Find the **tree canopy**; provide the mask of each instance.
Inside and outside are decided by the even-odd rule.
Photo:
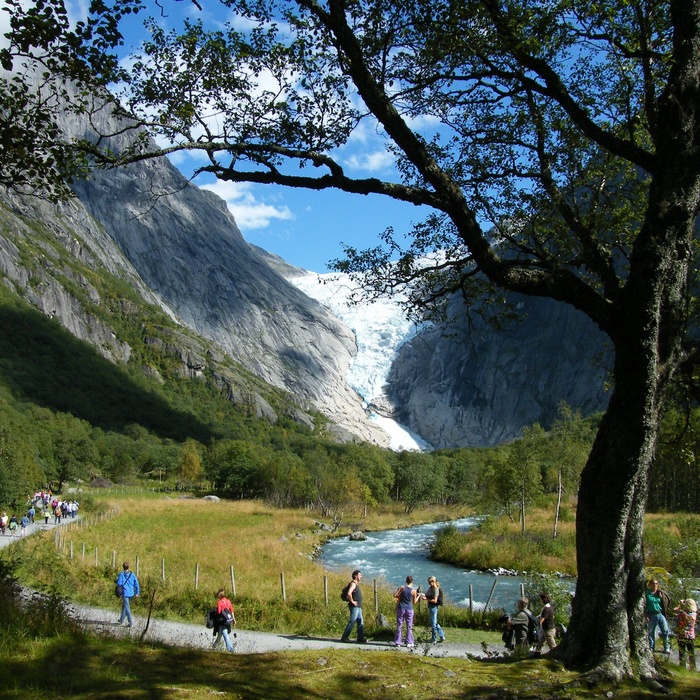
[[[656,674],[643,618],[644,560],[642,523],[663,398],[671,378],[693,360],[695,223],[700,193],[700,125],[698,119],[700,71],[700,6],[691,0],[553,0],[476,0],[472,2],[429,0],[224,0],[234,20],[211,29],[199,18],[169,31],[157,17],[148,21],[149,38],[128,65],[97,58],[119,43],[119,20],[134,9],[133,3],[94,4],[91,20],[72,29],[63,23],[49,33],[46,15],[61,12],[61,0],[51,0],[31,9],[13,3],[12,45],[1,54],[4,67],[17,67],[22,56],[58,57],[49,67],[54,74],[37,91],[15,90],[45,106],[60,73],[86,87],[112,85],[125,126],[142,126],[162,144],[142,137],[112,149],[109,138],[86,138],[70,144],[78,171],[88,163],[107,166],[181,150],[200,152],[207,160],[198,170],[225,180],[382,195],[424,207],[427,217],[409,233],[406,244],[389,229],[378,247],[364,252],[351,247],[337,268],[359,274],[370,293],[381,293],[407,285],[413,307],[429,312],[456,293],[486,314],[499,314],[504,290],[551,298],[583,311],[609,336],[614,352],[613,393],[581,480],[577,516],[578,582],[569,632],[557,653],[571,664],[614,678],[631,673]],[[383,136],[396,164],[394,179],[350,176],[337,151],[365,123]],[[74,110],[89,111],[95,93],[78,90],[70,97]],[[2,114],[30,112],[7,92]]]

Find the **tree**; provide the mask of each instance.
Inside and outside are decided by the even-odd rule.
[[[180,477],[185,484],[192,484],[197,482],[203,474],[203,466],[198,447],[198,443],[192,439],[187,439],[183,445],[182,448],[178,465],[178,473]]]
[[[541,426],[537,424],[524,429],[522,439],[515,441],[510,447],[507,461],[510,465],[511,471],[514,476],[514,481],[517,488],[521,534],[524,535],[526,530],[526,507],[532,504],[533,500],[542,493],[542,483],[541,468],[542,456],[545,433]]]
[[[607,334],[613,350],[612,393],[581,479],[577,512],[578,580],[569,631],[557,653],[570,664],[613,679],[629,674],[656,675],[641,608],[644,585],[643,518],[663,399],[673,375],[696,359],[687,331],[695,317],[691,280],[695,270],[695,222],[700,196],[699,121],[700,5],[692,0],[602,0],[477,0],[467,3],[450,0],[227,0],[225,4],[244,22],[210,32],[195,21],[170,34],[154,21],[140,60],[131,61],[124,102],[127,114],[172,145],[161,150],[142,138],[119,155],[100,139],[74,145],[103,165],[180,150],[199,150],[208,160],[200,169],[227,180],[382,195],[428,208],[426,221],[415,226],[405,251],[387,230],[383,246],[364,252],[351,249],[338,268],[366,275],[367,287],[375,294],[410,283],[408,294],[418,309],[459,292],[468,305],[485,295],[492,301],[478,308],[488,314],[501,307],[502,290],[555,299],[582,311]],[[69,53],[61,65],[73,71],[87,65],[104,84],[115,79],[114,62],[94,60],[119,38],[115,27],[99,15],[73,32],[39,31],[56,0],[46,1],[38,18],[14,1],[13,43],[1,56],[5,67],[37,45],[49,55]],[[343,168],[336,151],[362,122],[377,128],[397,160],[397,178],[352,178]],[[114,9],[99,3],[110,18]]]

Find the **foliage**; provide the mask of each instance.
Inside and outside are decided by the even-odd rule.
[[[558,572],[569,575],[576,575],[575,526],[571,519],[562,522],[561,535],[555,540],[551,535],[552,506],[546,509],[539,507],[531,509],[530,526],[524,534],[520,525],[505,515],[500,517],[491,516],[484,518],[476,528],[464,533],[449,525],[439,531],[431,548],[431,559],[467,568],[486,569],[503,568],[521,572],[525,571],[544,573]]]

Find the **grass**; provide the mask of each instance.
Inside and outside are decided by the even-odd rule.
[[[464,534],[450,528],[438,535],[432,554],[435,559],[466,568],[486,569],[499,567],[519,571],[550,573],[558,572],[570,575],[576,575],[575,523],[570,509],[563,509],[563,517],[558,526],[558,536],[553,540],[553,511],[548,508],[532,508],[528,511],[525,534],[521,532],[520,523],[503,516],[486,518],[479,527]]]
[[[137,644],[76,634],[24,642],[3,650],[3,662],[0,666],[0,684],[3,700],[25,700],[29,697],[49,697],[64,700],[152,700],[185,700],[218,697],[251,700],[287,700],[325,698],[419,699],[544,698],[584,700],[609,696],[621,700],[638,700],[662,697],[639,685],[588,688],[579,683],[577,674],[564,671],[559,664],[542,659],[517,662],[484,662],[455,658],[431,658],[397,652],[369,652],[334,650],[253,655],[231,655]],[[675,696],[689,700],[700,697],[699,686],[689,672],[673,672],[671,683]]]

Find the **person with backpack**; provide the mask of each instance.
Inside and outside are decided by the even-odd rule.
[[[357,624],[357,643],[366,643],[362,610],[362,593],[359,585],[362,578],[362,573],[359,569],[352,572],[352,580],[349,584],[346,592],[344,589],[349,611],[349,621],[344,631],[340,641],[344,643],[350,643],[349,637],[355,624]]]
[[[232,630],[231,625],[237,625],[232,604],[230,600],[225,596],[225,592],[222,587],[216,594],[217,602],[216,616],[213,630],[213,634],[216,638],[211,648],[215,649],[223,637],[227,652],[233,652],[234,650],[230,637]]]
[[[517,655],[526,655],[529,651],[530,647],[537,642],[536,620],[528,608],[529,602],[529,598],[523,597],[517,600],[518,611],[508,622],[509,627],[513,630],[515,638],[514,642],[515,644],[514,650]]]
[[[117,591],[121,586],[121,591],[122,609],[118,624],[122,625],[126,619],[129,628],[133,627],[133,620],[130,607],[130,602],[132,597],[139,597],[140,593],[140,586],[136,575],[130,571],[130,566],[128,560],[123,563],[123,570],[119,575],[116,581]]]
[[[412,585],[413,581],[413,576],[406,576],[406,583],[398,588],[394,595],[394,599],[397,603],[396,612],[396,619],[397,627],[394,642],[394,646],[400,646],[402,642],[404,621],[406,624],[406,644],[408,648],[413,648],[415,645],[413,634],[414,603],[417,603],[421,596],[418,592]]]
[[[666,613],[669,606],[669,600],[668,595],[659,588],[658,579],[651,579],[648,584],[645,594],[646,612],[648,631],[648,637],[651,650],[655,652],[655,644],[656,630],[658,626],[664,645],[664,654],[670,654],[670,631],[666,617]]]
[[[443,603],[443,594],[438,581],[435,576],[430,575],[427,580],[429,587],[427,592],[423,596],[427,602],[429,618],[432,633],[431,642],[434,643],[440,642],[441,643],[445,642],[445,636],[443,631],[438,622],[438,609]]]
[[[557,646],[556,641],[556,631],[554,619],[554,611],[551,602],[551,598],[548,594],[543,592],[540,597],[543,607],[539,617],[539,622],[541,626],[542,632],[536,649],[539,654],[545,642],[550,651]]]

